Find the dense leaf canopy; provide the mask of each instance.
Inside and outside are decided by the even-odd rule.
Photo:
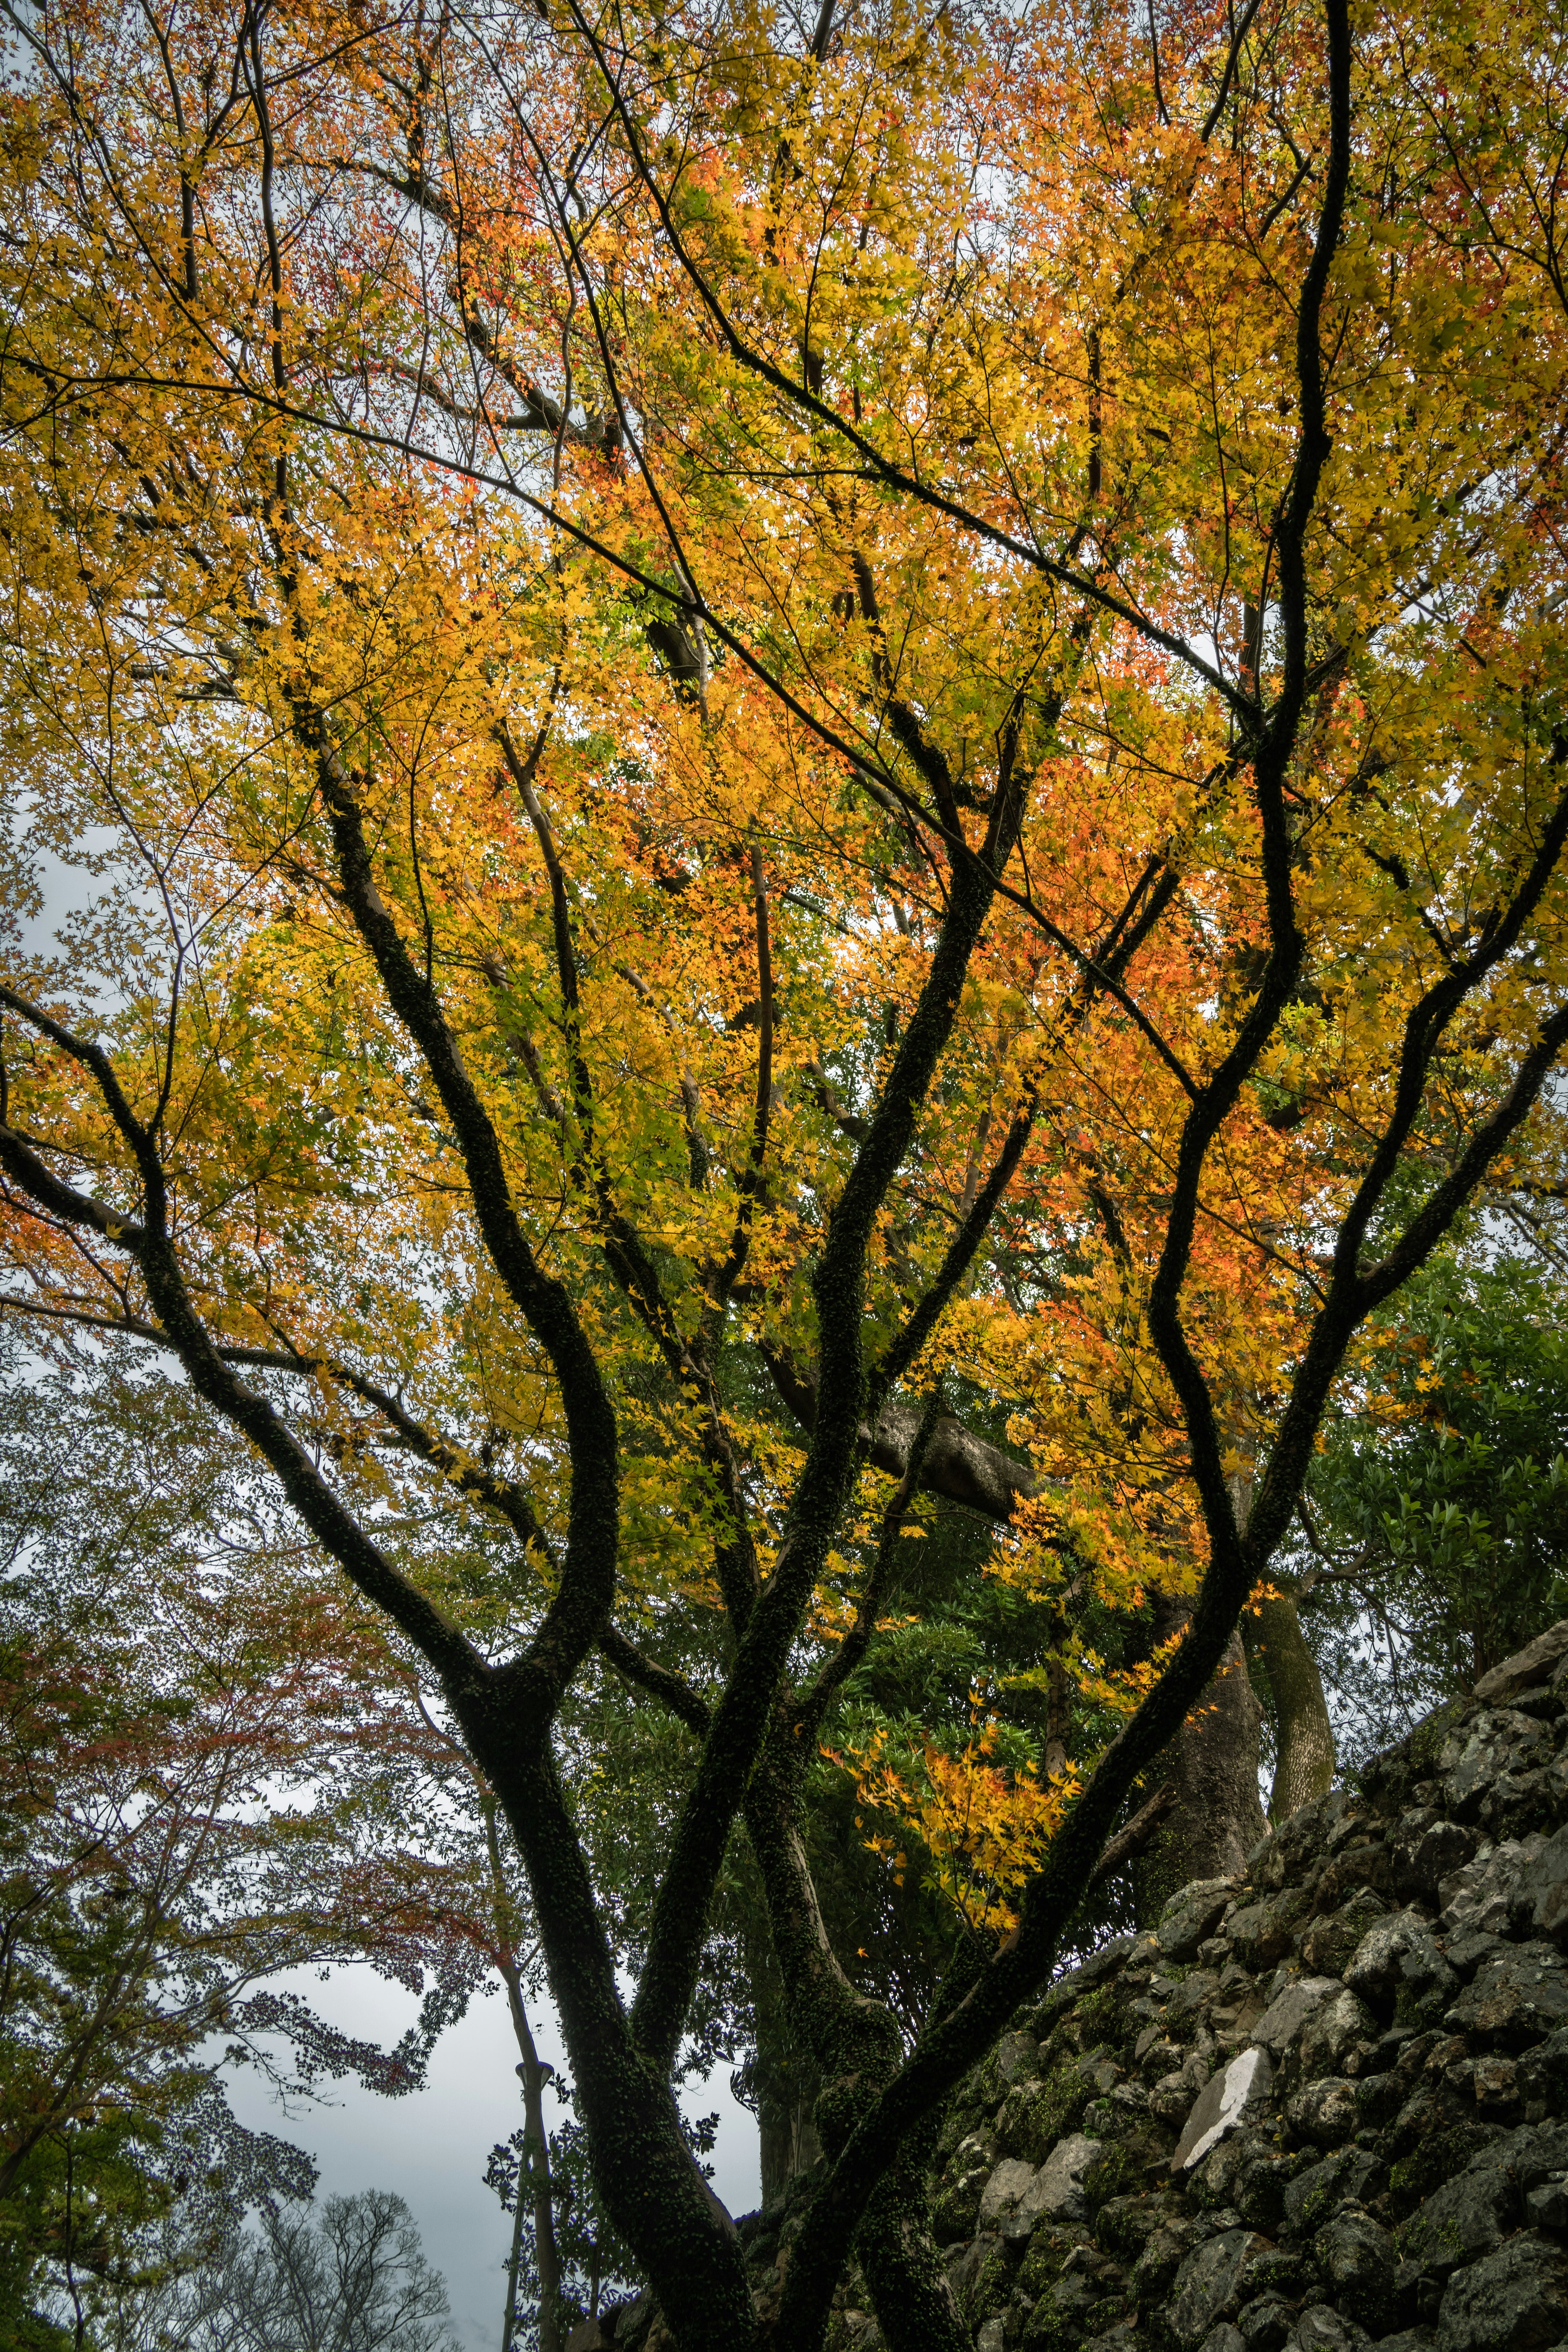
[[[778,2341],[815,2346],[854,2234],[889,2343],[961,2341],[921,2218],[921,2139],[948,2088],[1050,1968],[1144,1776],[1203,1694],[1289,1528],[1346,1349],[1480,1192],[1554,1181],[1560,1115],[1542,1085],[1564,1043],[1562,379],[1568,331],[1554,194],[1565,152],[1560,15],[1292,5],[1157,9],[619,11],[208,0],[129,8],[7,6],[15,61],[3,124],[5,730],[12,789],[1,1137],[8,1311],[89,1381],[103,1330],[144,1341],[250,1446],[309,1533],[416,1658],[521,1849],[603,2201],[689,2344],[752,2339],[739,2256],[694,2168],[669,2090],[742,1822],[792,2031],[817,2064],[827,2171],[785,2281]],[[920,2014],[860,1989],[823,1918],[803,1824],[836,1788],[825,1746],[900,1823],[967,1921]],[[897,1643],[934,1497],[1005,1527],[984,1565],[1039,1628],[1004,1706],[966,1633],[924,1740],[853,1680]],[[629,2004],[602,1826],[635,1775],[584,1772],[573,1745],[593,1712],[665,1743]],[[1105,1631],[1155,1594],[1172,1630],[1142,1655]]]

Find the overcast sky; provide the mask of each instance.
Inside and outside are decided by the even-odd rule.
[[[307,2103],[285,2116],[248,2069],[227,2074],[232,2106],[247,2126],[278,2133],[310,2151],[321,2170],[317,2197],[373,2188],[390,2189],[404,2197],[418,2223],[426,2254],[447,2279],[457,2332],[468,2352],[498,2352],[510,2223],[482,2176],[489,2150],[521,2126],[522,2116],[514,2046],[503,1997],[477,1999],[466,2018],[437,2045],[426,2090],[396,2101],[374,2096],[353,2083],[332,2086],[333,2104]],[[328,2021],[356,2035],[391,2045],[413,2020],[416,2003],[365,1967],[336,1969],[325,1982],[310,1971],[279,1980],[300,1990]],[[725,2067],[687,2102],[694,2113],[721,2112],[720,2137],[712,2157],[715,2187],[733,2214],[753,2210],[759,2200],[759,2155],[755,2119],[731,2098]],[[564,2066],[553,2016],[543,2011],[532,2020],[542,2055]]]

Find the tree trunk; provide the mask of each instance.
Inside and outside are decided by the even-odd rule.
[[[1258,1790],[1260,1706],[1250,1684],[1239,1635],[1233,1635],[1219,1670],[1194,1710],[1152,1769],[1150,1777],[1169,1781],[1174,1792],[1171,1811],[1136,1874],[1139,1916],[1152,1920],[1172,1894],[1189,1880],[1238,1874],[1267,1827]],[[1193,1606],[1189,1599],[1155,1595],[1153,1604],[1155,1642],[1163,1643],[1189,1619]]]
[[[554,2231],[548,2137],[542,2105],[544,2084],[552,2069],[541,2062],[526,2012],[521,1975],[517,1964],[514,1908],[500,1852],[494,1800],[487,1795],[481,1801],[500,1937],[497,1965],[504,1984],[520,2060],[516,2071],[522,2086],[525,2117],[525,2145],[517,2183],[513,2244],[500,2352],[511,2352],[525,2193],[531,2202],[536,2264],[540,2284],[539,2352],[562,2352],[564,2339],[559,2257]]]
[[[821,2070],[791,2028],[784,1989],[773,1952],[761,1880],[747,1873],[748,1884],[754,1884],[756,1909],[743,1927],[743,1941],[754,2019],[756,2053],[754,2084],[760,2143],[762,2202],[765,2208],[782,2195],[792,2180],[809,2168],[823,2153],[815,2118],[815,2104],[822,2085]]]
[[[824,2081],[815,2109],[825,2152],[835,2158],[902,2060],[901,2037],[890,2010],[858,1991],[843,1973],[826,1931],[798,1825],[800,1757],[774,1734],[748,1788],[744,1819],[768,1899],[773,1950],[795,2040],[812,2050]],[[926,2174],[940,2125],[940,2108],[911,2132],[872,2198],[854,2241],[888,2352],[969,2352],[971,2338],[932,2239]]]
[[[761,2159],[761,2194],[764,2206],[783,2195],[791,2181],[812,2168],[823,2153],[822,2142],[815,2122],[815,2103],[821,2086],[820,2069],[795,2053],[788,2078],[775,2089],[759,2084],[759,2127]]]
[[[1325,1794],[1332,1784],[1336,1760],[1332,1727],[1318,1667],[1303,1634],[1295,1597],[1282,1591],[1279,1598],[1262,1602],[1253,1624],[1248,1644],[1261,1658],[1274,1710],[1277,1758],[1268,1809],[1271,1822],[1280,1822],[1300,1808]]]

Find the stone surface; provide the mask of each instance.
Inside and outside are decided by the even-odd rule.
[[[1377,2336],[1393,2315],[1397,2257],[1391,2234],[1365,2210],[1349,2206],[1335,2215],[1323,2232],[1316,2252],[1324,2284],[1332,2291],[1334,2305],[1351,2319]]]
[[[1356,2323],[1324,2304],[1304,2309],[1287,2340],[1287,2352],[1365,2352],[1371,2341],[1366,2332]]]
[[[1426,1921],[1416,1912],[1406,1910],[1384,1916],[1367,1931],[1344,1969],[1345,1985],[1371,2006],[1391,2014],[1402,1987],[1413,1984],[1418,1990],[1430,1982],[1449,1982],[1452,1977]]]
[[[998,2073],[1003,2082],[1011,2084],[1038,2073],[1039,2046],[1033,2035],[1020,2032],[1005,2034],[996,2045],[995,2061]]]
[[[1081,2220],[1087,2209],[1084,2177],[1102,2149],[1100,2141],[1082,2134],[1074,2134],[1060,2141],[1038,2170],[1034,2184],[1019,2208],[1035,2221],[1044,2217],[1059,2220]]]
[[[1310,1974],[1342,1978],[1374,1921],[1386,1913],[1387,1906],[1380,1895],[1365,1888],[1352,1895],[1339,1909],[1315,1918],[1301,1937],[1301,1956],[1304,1966]]]
[[[1027,2240],[1041,2221],[1081,2221],[1088,2209],[1082,2178],[1101,2150],[1100,2141],[1077,2133],[1060,2140],[1044,2164],[1037,2168],[1025,2159],[1005,2158],[990,2173],[978,2201],[977,2221],[981,2231],[993,2231],[1006,2241]]]
[[[969,2332],[987,2352],[1568,2352],[1568,1646],[1543,1680],[1448,1705],[1344,1789],[1291,1816],[1254,1847],[1243,1875],[1179,1890],[1155,1932],[1122,1937],[1056,1982],[951,2096],[931,2188],[938,2243]],[[812,2189],[739,2224],[764,2324],[775,2315],[788,2250]],[[865,2281],[852,2264],[837,2303],[830,2352],[875,2352],[881,2344]],[[668,2337],[647,2309],[636,2323],[614,2326],[615,2352],[667,2352]]]
[[[1481,1820],[1489,1791],[1503,1773],[1535,1761],[1545,1735],[1542,1725],[1510,1709],[1485,1711],[1467,1722],[1445,1746],[1440,1760],[1444,1774],[1442,1786],[1446,1810],[1456,1820],[1473,1822]]]
[[[1539,1835],[1527,1840],[1500,1842],[1442,1881],[1437,1893],[1442,1906],[1437,1926],[1450,1938],[1468,1928],[1507,1937],[1511,1931],[1516,1909],[1533,1916],[1534,1903],[1559,1887],[1568,1896],[1568,1838],[1543,1870],[1539,1864],[1547,1841]],[[1552,1932],[1535,1922],[1534,1933]]]
[[[1237,2326],[1247,2352],[1280,2352],[1290,2332],[1294,2315],[1289,2305],[1274,2295],[1262,2295],[1244,2305],[1238,2314]]]
[[[1171,2161],[1173,2171],[1183,2171],[1197,2167],[1224,2137],[1240,2126],[1248,2115],[1268,2100],[1272,2085],[1272,2070],[1267,2050],[1257,2045],[1243,2052],[1208,2083],[1191,2109]]]
[[[1348,2056],[1361,2043],[1375,2044],[1380,2029],[1366,2007],[1350,1990],[1336,1986],[1334,1991],[1315,2007],[1303,2022],[1291,2061],[1294,2077],[1324,2075],[1343,2072]]]
[[[977,2219],[980,2231],[998,2231],[1005,2219],[1013,2219],[1025,2194],[1033,2189],[1037,2168],[1024,2158],[1003,2158],[987,2176],[978,2204]]]
[[[1360,2121],[1355,2086],[1349,2081],[1331,2077],[1310,2082],[1289,2099],[1286,2113],[1292,2131],[1321,2147],[1332,2150],[1341,2147],[1354,2136]]]
[[[1283,2054],[1312,2014],[1325,2000],[1344,1990],[1338,1979],[1308,1977],[1284,1987],[1253,2028],[1253,2039],[1278,2058]]]
[[[1505,2246],[1454,2275],[1443,2298],[1436,2334],[1436,2352],[1547,2352],[1568,2332],[1568,2262],[1557,2247],[1533,2233],[1513,2238]]]
[[[1360,2202],[1379,2171],[1378,2158],[1371,2151],[1353,2147],[1342,2150],[1299,2171],[1283,2192],[1284,2225],[1292,2232],[1307,2233],[1320,2227],[1328,2215],[1346,2202]]]
[[[1568,1974],[1554,1946],[1533,1941],[1521,1947],[1503,1948],[1479,1968],[1473,1979],[1444,2017],[1448,2031],[1475,2035],[1488,2047],[1516,2051],[1529,2047],[1568,2021]]]
[[[1510,1892],[1520,1922],[1533,1936],[1559,1939],[1568,1933],[1568,1824],[1549,1839],[1539,1842],[1534,1851],[1518,1864]]]
[[[1568,1658],[1568,1618],[1552,1625],[1524,1648],[1484,1675],[1475,1686],[1474,1697],[1489,1705],[1506,1705],[1523,1693],[1549,1682],[1559,1661]]]
[[[1186,2257],[1178,2272],[1166,2314],[1167,2325],[1177,2344],[1195,2352],[1216,2322],[1236,2311],[1245,2299],[1244,2285],[1250,2262],[1263,2242],[1243,2228],[1223,2231]]]
[[[1512,2224],[1519,2201],[1515,2183],[1505,2165],[1482,2159],[1435,2190],[1399,2232],[1399,2251],[1426,2271],[1444,2274],[1496,2249]]]
[[[1234,1895],[1236,1882],[1230,1877],[1192,1882],[1176,1893],[1166,1906],[1155,1932],[1162,1952],[1179,1963],[1196,1958],[1198,1948],[1217,1924]]]

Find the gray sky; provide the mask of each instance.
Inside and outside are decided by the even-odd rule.
[[[243,2124],[279,2134],[309,2150],[321,2170],[318,2196],[380,2187],[403,2196],[418,2222],[426,2255],[447,2278],[457,2331],[469,2352],[498,2352],[510,2221],[482,2179],[489,2150],[522,2123],[515,2048],[502,1996],[476,2000],[466,2018],[437,2045],[426,2091],[396,2100],[376,2097],[352,2083],[333,2086],[334,2104],[305,2103],[284,2116],[257,2076],[246,2069],[227,2074],[231,2104]],[[310,1970],[279,1980],[305,1995],[329,2023],[389,2046],[414,2020],[416,2003],[367,1968],[344,1968],[324,1981]],[[759,2200],[759,2155],[755,2120],[731,2098],[725,2067],[687,2102],[695,2113],[721,2112],[713,2184],[733,2213],[752,2210]],[[542,2055],[564,2065],[553,2014],[542,2010],[532,2020]]]

